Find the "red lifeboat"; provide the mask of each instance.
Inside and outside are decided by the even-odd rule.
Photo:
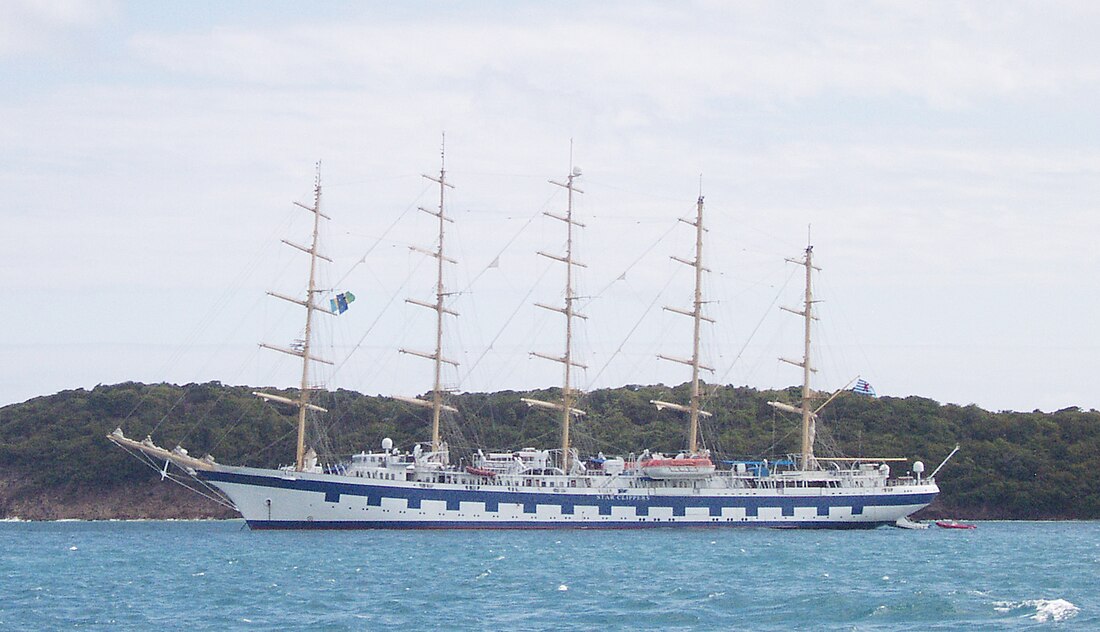
[[[478,476],[489,478],[493,478],[496,476],[496,472],[487,469],[470,466],[466,466],[465,469],[466,472],[473,475]]]
[[[936,521],[935,523],[938,527],[948,529],[976,529],[976,525],[972,524],[962,523],[954,521]]]
[[[641,462],[641,467],[667,466],[688,467],[713,467],[713,463],[708,457],[691,457],[687,458],[656,458],[647,460]]]
[[[716,468],[709,457],[689,457],[667,458],[659,457],[641,461],[639,465],[645,475],[654,479],[683,479],[704,478],[714,473]]]

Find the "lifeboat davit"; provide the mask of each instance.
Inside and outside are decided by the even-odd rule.
[[[682,457],[680,458],[653,458],[641,462],[640,467],[643,473],[647,476],[654,479],[689,479],[704,478],[714,473],[716,468],[712,461],[707,457]]]
[[[492,478],[496,476],[495,472],[487,469],[470,466],[465,467],[465,471],[470,474],[483,477]]]

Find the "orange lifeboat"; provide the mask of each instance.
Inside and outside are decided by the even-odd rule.
[[[704,478],[714,473],[716,468],[709,457],[681,457],[679,458],[653,458],[642,461],[640,467],[645,475],[654,479],[685,479]]]

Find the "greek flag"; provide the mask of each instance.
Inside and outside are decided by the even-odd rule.
[[[330,311],[335,314],[341,314],[347,311],[349,304],[355,300],[355,296],[350,292],[345,292],[336,295],[334,299],[330,299]]]
[[[868,382],[862,379],[858,379],[855,385],[851,390],[857,394],[870,396],[873,397],[877,397],[875,390]]]

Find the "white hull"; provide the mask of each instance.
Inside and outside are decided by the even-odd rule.
[[[219,466],[213,470],[199,472],[199,476],[226,493],[253,529],[469,528],[631,528],[677,526],[765,526],[770,527],[867,528],[892,523],[928,505],[939,490],[934,482],[860,486],[755,488],[739,487],[736,479],[724,473],[705,480],[673,486],[635,477],[590,476],[560,477],[560,486],[552,487],[547,479],[533,480],[548,487],[527,488],[498,484],[478,484],[473,479],[455,483],[415,481],[365,480],[360,477]]]

